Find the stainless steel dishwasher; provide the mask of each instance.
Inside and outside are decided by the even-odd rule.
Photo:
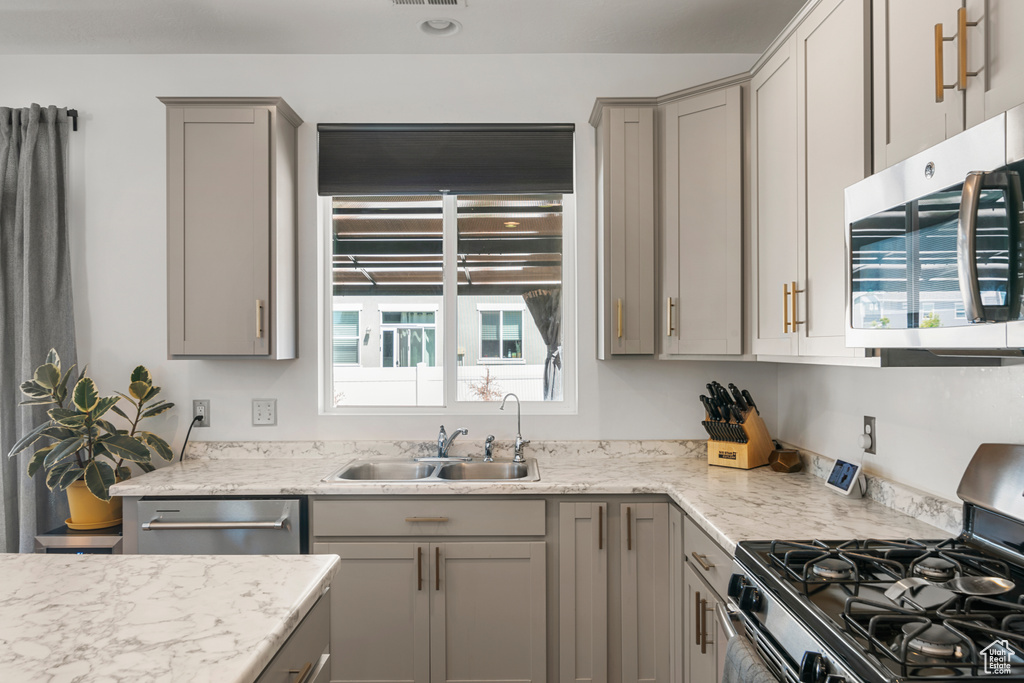
[[[297,498],[243,498],[149,499],[143,498],[137,502],[138,554],[297,554],[303,552],[303,501]]]

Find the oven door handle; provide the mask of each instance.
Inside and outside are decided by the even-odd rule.
[[[728,608],[720,602],[715,604],[715,610],[718,620],[728,639],[734,638],[737,634],[737,631],[733,623],[733,619],[739,616],[737,612]]]

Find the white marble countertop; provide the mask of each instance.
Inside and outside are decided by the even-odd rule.
[[[206,556],[11,554],[0,556],[0,681],[44,683],[202,683],[252,683],[324,592],[339,565],[335,555],[257,556]]]
[[[115,485],[111,492],[121,496],[238,495],[342,495],[587,494],[667,494],[729,553],[739,540],[887,538],[947,538],[953,534],[874,501],[845,497],[826,488],[822,480],[807,471],[793,474],[777,473],[766,467],[744,470],[709,466],[689,442],[590,442],[594,447],[566,448],[564,444],[535,444],[528,447],[528,455],[539,460],[540,482],[473,482],[329,483],[320,481],[352,460],[351,447],[342,453],[311,441],[301,453],[297,444],[276,448],[253,447],[250,453],[243,444],[234,444],[231,455],[184,461]],[[366,446],[364,458],[387,456],[383,449]]]

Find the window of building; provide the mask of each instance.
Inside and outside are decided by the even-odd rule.
[[[421,407],[455,413],[491,412],[485,401],[500,401],[506,393],[516,393],[528,412],[575,412],[575,230],[573,194],[538,190],[532,162],[520,159],[518,177],[528,184],[521,194],[487,192],[487,186],[509,187],[508,164],[500,162],[461,178],[465,164],[444,162],[451,183],[487,181],[466,191],[416,192],[415,188],[434,177],[430,161],[438,156],[422,154],[422,135],[408,153],[423,157],[410,169],[371,168],[336,150],[325,153],[326,124],[320,124],[320,182],[327,238],[325,253],[327,300],[333,311],[360,309],[358,316],[335,316],[331,340],[334,361],[325,372],[325,412],[396,412]],[[563,127],[557,127],[562,146],[541,187],[557,186],[560,181],[571,192],[572,144]],[[350,142],[361,132],[338,124],[336,144],[376,164],[378,140]],[[556,146],[537,143],[532,148],[549,157]],[[494,143],[511,155],[529,147]],[[475,143],[461,146],[459,154],[480,154]],[[381,183],[380,194],[348,192],[352,188],[366,191]],[[457,135],[448,141],[459,146],[465,141]],[[392,158],[397,147],[388,146]]]

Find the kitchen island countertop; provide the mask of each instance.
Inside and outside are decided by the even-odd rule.
[[[325,591],[338,566],[336,555],[257,556],[209,556],[12,554],[0,556],[0,681],[139,683],[252,683]]]
[[[311,442],[305,457],[296,457],[294,449],[284,458],[274,458],[274,450],[254,449],[251,458],[237,456],[230,457],[187,460],[115,485],[111,492],[123,496],[328,495],[455,495],[667,494],[730,554],[739,540],[883,538],[947,538],[952,534],[874,501],[842,496],[826,488],[823,480],[806,471],[793,474],[775,472],[766,467],[744,470],[710,466],[688,442],[591,442],[594,446],[572,452],[539,444],[526,454],[538,458],[540,482],[359,482],[333,483],[321,481],[354,458],[330,455],[323,442]]]

